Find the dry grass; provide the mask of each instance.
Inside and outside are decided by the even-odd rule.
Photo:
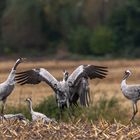
[[[132,138],[139,139],[140,137],[140,128],[137,124],[124,125],[117,122],[111,124],[103,120],[99,120],[96,124],[80,121],[73,123],[60,123],[55,125],[38,123],[9,122],[0,123],[0,139],[29,139],[27,140],[34,139],[57,139],[55,140],[64,139],[73,139],[71,140],[80,139],[84,139],[82,140],[89,139],[87,140],[94,139],[134,139]],[[43,67],[49,70],[53,75],[59,79],[61,79],[63,75],[61,70],[66,69],[71,73],[75,68],[81,64],[90,64],[108,66],[109,72],[107,78],[103,80],[94,80],[90,81],[90,86],[93,100],[97,102],[100,97],[104,95],[109,98],[113,96],[117,97],[121,105],[120,107],[129,108],[131,107],[131,103],[126,99],[124,97],[121,92],[120,87],[120,82],[122,78],[124,71],[128,69],[132,70],[133,76],[129,78],[128,83],[140,83],[140,61],[138,60],[131,61],[123,60],[116,60],[112,61],[41,61],[37,61],[27,62],[22,64],[18,67],[18,71],[20,71],[38,67]],[[46,97],[53,94],[53,92],[50,87],[42,83],[38,85],[34,86],[30,85],[21,86],[17,85],[13,93],[8,97],[7,104],[11,106],[19,106],[23,104],[26,97],[32,97],[34,105],[37,104]],[[5,80],[10,70],[13,65],[14,61],[0,61],[0,82]],[[138,118],[140,114],[137,114],[137,118]]]
[[[95,139],[99,140],[104,139],[118,139],[123,140],[128,139],[140,139],[140,126],[133,124],[125,125],[119,124],[121,123],[116,122],[112,124],[109,123],[104,120],[99,120],[96,124],[84,122],[81,120],[78,121],[74,123],[65,124],[67,123],[49,124],[44,124],[40,122],[34,122],[30,123],[26,122],[13,121],[2,123],[0,125],[0,139],[21,140],[38,140],[36,139],[43,140],[67,140],[91,140]]]
[[[128,69],[132,70],[133,74],[133,76],[129,78],[129,83],[140,83],[140,78],[139,80],[140,74],[140,62],[139,60],[129,61],[125,60],[103,61],[58,61],[52,60],[54,61],[47,61],[43,60],[45,61],[31,61],[24,63],[23,63],[18,67],[18,71],[28,70],[29,69],[39,67],[43,67],[49,70],[51,74],[52,74],[59,79],[63,78],[62,69],[66,69],[70,72],[72,72],[75,68],[81,64],[90,64],[108,66],[109,72],[107,78],[103,80],[94,80],[90,81],[90,87],[93,98],[96,100],[104,94],[108,96],[110,99],[113,95],[114,96],[119,98],[120,102],[123,102],[123,105],[129,105],[128,101],[124,98],[121,92],[120,87],[120,82],[122,78],[123,74],[126,69]],[[14,91],[9,97],[7,101],[7,104],[18,106],[22,104],[25,98],[29,97],[29,96],[33,98],[34,104],[36,104],[46,97],[53,94],[53,92],[51,88],[42,82],[41,84],[35,86],[33,85],[27,85],[23,86],[17,85]],[[0,82],[4,81],[8,75],[10,70],[14,63],[12,60],[7,62],[4,61],[0,62]]]
[[[138,60],[116,60],[110,61],[112,60],[106,61],[82,61],[84,60],[78,61],[60,61],[52,60],[54,61],[40,60],[32,61],[34,60],[29,60],[25,63],[23,63],[18,67],[18,71],[28,70],[29,69],[38,67],[42,67],[46,68],[49,72],[59,79],[62,79],[63,75],[61,70],[66,69],[70,72],[71,72],[78,66],[82,64],[90,64],[108,66],[109,73],[106,79],[102,80],[95,79],[90,81],[90,86],[92,97],[95,103],[96,102],[97,102],[100,97],[104,95],[106,95],[106,97],[110,98],[113,96],[117,97],[122,105],[122,107],[129,108],[131,108],[131,103],[125,98],[124,97],[120,89],[120,83],[122,79],[123,74],[126,69],[128,69],[132,70],[133,75],[129,78],[128,83],[140,83],[140,61]],[[15,106],[18,107],[25,104],[24,100],[28,97],[32,97],[33,101],[33,105],[37,104],[42,101],[42,100],[48,96],[53,94],[53,92],[51,88],[44,83],[40,83],[42,84],[34,85],[27,85],[23,86],[17,85],[13,93],[8,97],[7,104],[11,106]],[[7,77],[11,68],[15,62],[15,60],[10,60],[12,61],[1,61],[0,64],[0,82],[4,81]]]

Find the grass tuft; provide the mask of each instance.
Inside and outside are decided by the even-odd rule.
[[[69,109],[65,109],[63,112],[63,115],[61,119],[61,121],[67,122],[72,121],[70,120],[76,121],[80,119],[94,122],[99,120],[102,118],[110,122],[114,122],[114,120],[124,123],[128,122],[129,118],[128,116],[129,116],[126,109],[122,108],[121,107],[117,98],[115,97],[110,98],[112,99],[107,99],[106,96],[102,96],[98,101],[94,101],[93,99],[91,106],[90,104],[90,107],[82,107],[79,105],[78,107],[72,106],[73,107]],[[48,117],[53,118],[54,118],[59,121],[60,117],[60,111],[57,106],[54,96],[49,96],[48,98],[44,99],[41,103],[34,107],[34,110],[38,112],[40,112],[47,115]],[[23,106],[19,108],[7,107],[7,113],[23,113],[30,121],[31,117],[29,111],[27,107],[28,106]]]

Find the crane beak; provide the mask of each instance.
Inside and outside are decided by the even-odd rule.
[[[126,72],[123,77],[123,80],[127,78],[128,76],[128,74]]]
[[[26,58],[20,58],[18,59],[19,63],[25,62],[26,60]]]
[[[27,59],[28,58],[21,58],[22,62],[25,62]]]

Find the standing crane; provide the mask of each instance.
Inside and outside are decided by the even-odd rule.
[[[130,121],[134,120],[134,118],[138,111],[137,102],[139,99],[140,101],[140,85],[136,84],[130,85],[129,86],[126,82],[127,79],[131,74],[130,70],[126,70],[124,74],[123,81],[122,79],[121,85],[121,89],[124,96],[128,99],[132,101],[133,113],[132,117],[131,117]]]
[[[79,99],[80,100],[80,104],[83,106],[89,106],[90,97],[90,93],[89,84],[87,78],[83,77],[79,78],[79,79],[77,83],[76,83],[74,87],[76,88],[74,89],[78,89],[73,91],[77,91],[73,93],[72,94],[73,90],[73,88],[71,93],[71,88],[70,89],[71,85],[69,88],[70,96],[69,98],[70,104],[74,104],[74,105],[78,106],[77,100]],[[69,73],[65,70],[63,73],[63,81],[66,82],[69,76]],[[75,94],[76,93],[78,94]]]
[[[16,70],[17,66],[25,60],[25,58],[18,58],[16,62],[12,68],[12,69],[6,81],[0,84],[0,101],[2,101],[3,102],[1,111],[1,115],[5,114],[4,113],[5,103],[7,98],[12,92],[15,86],[15,82],[16,84],[15,80]]]
[[[84,84],[87,89],[87,81],[89,78],[92,79],[98,78],[101,79],[105,78],[107,74],[107,67],[91,65],[81,65],[75,69],[72,73],[73,74],[64,73],[64,77],[63,81],[59,81],[46,70],[47,69],[42,68],[38,68],[16,73],[16,80],[20,85],[29,84],[38,84],[43,81],[44,82],[45,82],[54,90],[56,97],[56,98],[58,105],[59,108],[69,107],[71,105],[76,103],[79,98],[80,98],[81,102],[84,101],[83,104],[87,103],[85,101],[87,97],[87,96],[83,95],[85,94],[79,91],[82,91],[80,84]]]
[[[45,115],[39,112],[35,112],[32,107],[32,99],[31,98],[27,98],[26,100],[28,103],[29,108],[31,116],[32,116],[32,121],[42,120],[42,121],[47,123],[55,121],[49,118]]]

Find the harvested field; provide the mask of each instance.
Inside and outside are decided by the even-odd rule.
[[[56,140],[63,139],[79,140],[101,139],[140,139],[140,126],[137,124],[133,124],[125,125],[115,121],[112,123],[109,122],[109,120],[100,120],[93,123],[80,120],[75,122],[64,123],[60,122],[60,123],[53,125],[51,124],[47,125],[40,122],[36,123],[14,122],[10,121],[2,123],[0,123],[0,139],[29,139],[27,140],[34,139],[52,139]],[[128,79],[128,83],[140,83],[140,60],[125,60],[91,61],[48,61],[44,60],[28,61],[18,66],[18,72],[20,71],[27,70],[32,68],[43,67],[45,68],[58,79],[60,79],[63,77],[62,70],[65,69],[71,73],[75,68],[81,64],[92,64],[97,65],[108,66],[109,73],[107,77],[103,80],[97,80],[97,79],[90,81],[90,87],[92,99],[94,104],[95,104],[99,101],[100,97],[106,97],[109,99],[113,97],[117,98],[119,102],[120,108],[127,108],[129,112],[127,117],[130,118],[132,113],[131,102],[126,99],[122,94],[120,88],[120,83],[122,79],[123,74],[126,69],[130,69],[133,75]],[[32,97],[34,107],[41,102],[45,98],[50,95],[54,95],[52,89],[44,83],[36,85],[27,85],[21,86],[17,84],[15,89],[13,93],[8,97],[7,104],[14,107],[26,106],[24,100],[28,97]],[[11,60],[9,61],[0,61],[0,82],[4,81],[8,75],[15,61]],[[138,121],[140,117],[140,112],[135,116]],[[122,115],[121,113],[117,115]]]
[[[116,122],[112,124],[109,123],[103,120],[98,121],[96,124],[84,122],[80,120],[78,122],[66,124],[67,123],[50,124],[44,124],[40,122],[34,122],[34,123],[14,121],[6,122],[4,124],[0,123],[0,139],[15,140],[64,140],[90,140],[97,139],[95,140],[112,139],[128,140],[133,139],[140,139],[140,126],[131,124],[126,126]]]
[[[125,99],[121,92],[120,87],[120,83],[122,79],[123,74],[126,69],[128,69],[132,70],[132,76],[128,79],[128,83],[140,83],[140,61],[138,60],[116,60],[110,61],[112,60],[104,61],[57,61],[55,60],[51,61],[43,60],[39,61],[39,60],[34,61],[32,60],[28,60],[28,61],[19,65],[18,70],[19,71],[28,70],[33,68],[42,67],[46,68],[48,71],[58,79],[62,79],[63,76],[62,72],[64,68],[70,72],[71,72],[78,66],[82,64],[92,64],[97,65],[108,66],[109,73],[106,79],[102,80],[94,79],[96,80],[90,80],[90,87],[92,96],[95,101],[97,101],[102,95],[106,95],[109,99],[113,96],[119,98],[120,102],[122,102],[124,106],[129,106],[129,102]],[[51,88],[44,83],[40,83],[42,84],[34,85],[27,85],[21,86],[17,84],[15,89],[12,94],[8,97],[7,104],[10,104],[10,106],[17,106],[24,105],[24,104],[23,100],[28,97],[32,97],[34,105],[39,103],[39,102],[45,98],[50,95],[53,95],[53,92]],[[4,81],[7,77],[15,61],[11,60],[12,61],[1,61],[0,64],[0,82]]]

